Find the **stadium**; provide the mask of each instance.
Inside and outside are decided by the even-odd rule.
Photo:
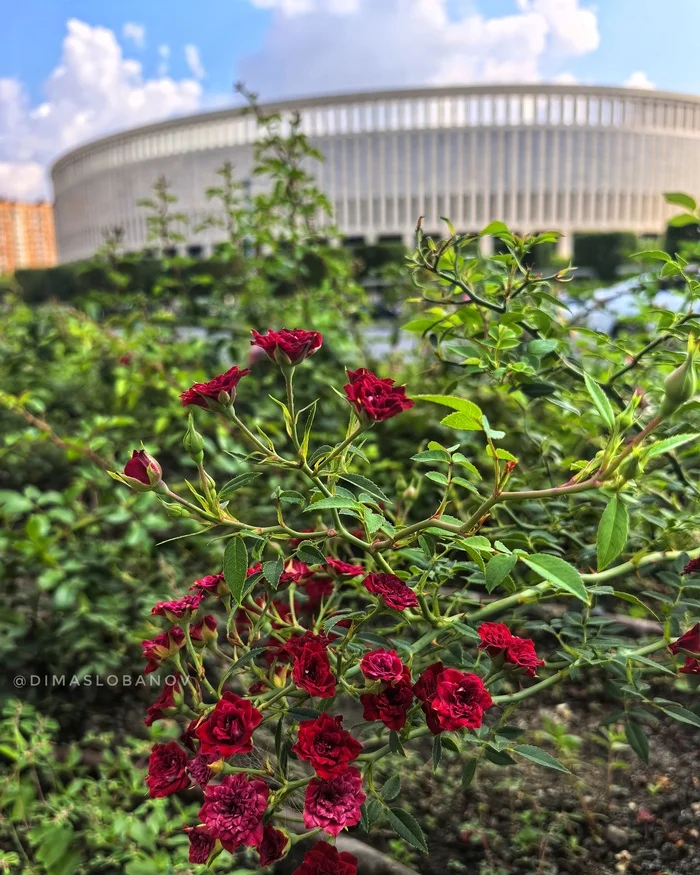
[[[673,210],[663,202],[662,192],[680,190],[700,194],[700,97],[634,89],[560,85],[518,85],[435,88],[327,96],[269,104],[264,108],[287,113],[301,111],[304,131],[326,159],[314,168],[320,185],[333,203],[336,227],[349,239],[411,241],[417,217],[423,214],[427,231],[439,231],[441,216],[448,216],[461,231],[476,231],[492,220],[503,220],[519,233],[555,229],[564,233],[558,254],[569,255],[576,232],[630,231],[639,234],[660,234]],[[106,228],[121,227],[128,251],[147,247],[146,212],[137,206],[160,174],[166,176],[192,229],[213,211],[204,193],[216,180],[215,170],[230,159],[242,181],[249,181],[257,123],[239,107],[166,121],[115,134],[75,149],[58,160],[52,168],[59,259],[64,263],[90,256],[102,242]],[[191,233],[182,251],[205,253],[218,241],[219,228]]]

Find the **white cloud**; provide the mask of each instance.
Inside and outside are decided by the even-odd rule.
[[[655,84],[651,82],[647,75],[644,71],[634,71],[623,84],[625,87],[638,89],[651,90],[656,88]]]
[[[139,49],[143,48],[145,44],[145,28],[143,25],[133,22],[127,22],[123,25],[122,34],[125,39],[133,43]]]
[[[566,71],[561,73],[554,77],[553,82],[556,84],[568,85],[575,84],[578,82],[577,78],[570,72]]]
[[[72,19],[68,22],[60,62],[44,84],[45,101],[32,107],[22,84],[16,79],[0,79],[0,194],[25,197],[47,196],[48,188],[39,171],[58,155],[81,143],[112,131],[194,111],[202,105],[202,87],[195,78],[174,79],[161,74],[153,79],[145,77],[140,62],[126,59],[113,31]]]
[[[240,76],[265,98],[344,90],[371,90],[381,88],[483,82],[541,81],[544,61],[558,61],[595,51],[600,40],[596,13],[581,0],[518,0],[513,15],[489,15],[478,10],[489,8],[486,0],[463,2],[452,0],[249,0],[254,6],[275,10],[261,51],[243,60],[239,70]]]
[[[205,70],[201,60],[198,47],[193,44],[187,44],[184,49],[185,59],[188,67],[194,77],[199,80],[205,77]]]
[[[170,47],[166,44],[162,44],[158,46],[158,54],[161,59],[157,69],[158,71],[158,76],[162,77],[167,75],[169,69]]]

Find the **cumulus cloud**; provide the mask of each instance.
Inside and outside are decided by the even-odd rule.
[[[0,79],[0,196],[35,197],[48,195],[48,186],[40,170],[58,155],[84,142],[113,131],[196,110],[202,104],[202,87],[195,78],[174,79],[163,75],[147,79],[139,62],[125,57],[113,31],[103,27],[93,27],[74,18],[68,21],[60,62],[44,84],[45,101],[33,107],[21,82],[11,78]]]
[[[198,47],[193,44],[187,44],[184,49],[185,59],[188,67],[193,76],[198,80],[204,78],[205,74],[205,70],[201,60]]]
[[[133,22],[127,22],[123,25],[122,34],[125,39],[133,43],[139,49],[144,47],[145,43],[145,28],[143,25]]]
[[[634,71],[623,84],[625,87],[638,89],[651,90],[655,89],[655,85],[648,77],[645,71]]]
[[[241,78],[251,83],[265,98],[344,90],[367,90],[390,87],[487,82],[541,81],[543,61],[583,55],[597,49],[600,39],[596,13],[581,0],[516,0],[516,10],[510,15],[487,15],[478,10],[489,5],[449,0],[250,0],[256,7],[274,10],[262,51],[245,59],[240,67]]]

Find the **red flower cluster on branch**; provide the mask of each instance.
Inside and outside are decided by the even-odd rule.
[[[283,329],[276,331],[269,329],[265,335],[253,330],[252,346],[261,348],[271,360],[281,365],[296,365],[319,350],[322,344],[322,335],[318,332],[299,329]]]
[[[480,649],[485,651],[493,659],[502,658],[505,668],[522,669],[526,675],[534,676],[540,666],[545,665],[544,661],[538,658],[533,641],[529,639],[524,639],[513,635],[505,624],[488,622],[481,625],[477,631],[481,639]]]
[[[218,375],[207,382],[195,384],[180,395],[182,407],[193,405],[208,409],[211,402],[227,405],[235,399],[237,387],[241,379],[251,373],[249,369],[240,369],[235,365],[223,374]]]
[[[387,420],[414,406],[414,402],[406,396],[406,386],[394,386],[395,381],[391,379],[381,379],[367,369],[361,368],[355,371],[347,371],[348,382],[344,387],[347,399],[360,417],[365,417],[370,420],[376,422]]]

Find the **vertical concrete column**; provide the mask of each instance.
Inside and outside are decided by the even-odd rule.
[[[573,232],[567,232],[558,239],[556,246],[556,253],[559,258],[571,259],[573,256]]]
[[[494,238],[490,236],[480,236],[478,242],[479,253],[481,257],[486,258],[492,256],[494,252]]]

